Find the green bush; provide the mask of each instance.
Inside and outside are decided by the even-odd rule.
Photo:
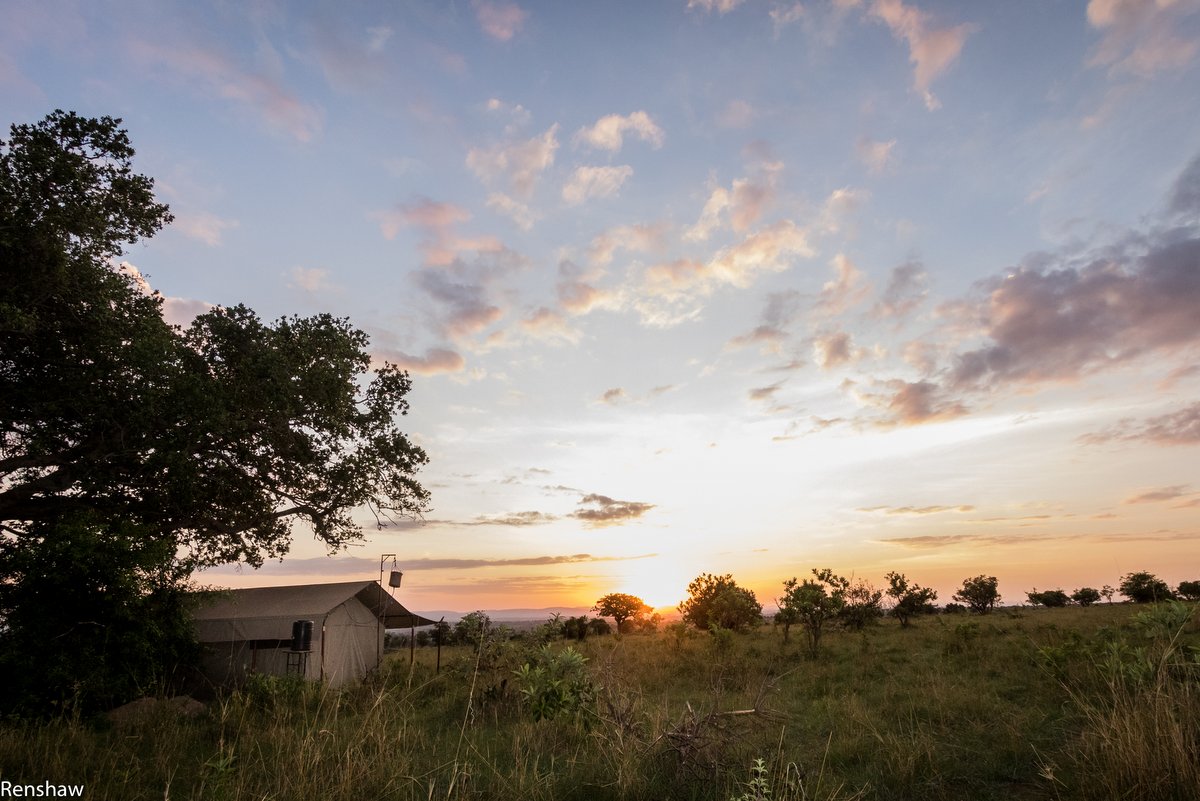
[[[534,654],[531,660],[515,671],[523,703],[537,721],[577,713],[590,707],[595,699],[596,689],[586,670],[587,659],[572,647],[568,647],[556,653],[550,646],[545,646]]]

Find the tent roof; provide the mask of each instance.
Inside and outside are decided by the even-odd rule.
[[[241,620],[255,618],[277,618],[300,619],[323,616],[348,600],[355,597],[389,628],[404,628],[434,625],[434,621],[409,611],[386,592],[382,591],[379,581],[368,580],[351,582],[238,589],[221,592],[196,610],[194,617],[197,621]]]

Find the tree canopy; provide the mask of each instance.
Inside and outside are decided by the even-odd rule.
[[[654,610],[639,597],[630,594],[620,593],[609,593],[599,599],[593,609],[598,615],[613,618],[618,632],[624,631],[624,622],[629,621],[635,621],[645,615],[651,614]]]
[[[298,522],[333,549],[363,536],[355,514],[366,508],[377,523],[424,511],[429,496],[414,476],[428,458],[398,427],[408,409],[409,377],[393,365],[372,368],[366,335],[334,316],[288,317],[266,324],[247,307],[214,308],[181,330],[163,320],[163,301],[136,270],[119,262],[126,246],[153,235],[172,220],[168,207],[154,200],[152,179],[132,171],[133,148],[119,120],[57,111],[35,124],[15,125],[0,146],[0,476],[0,618],[9,647],[28,618],[26,589],[47,584],[76,557],[55,544],[70,540],[130,556],[100,561],[110,573],[97,579],[105,586],[134,586],[130,598],[177,589],[194,568],[232,562],[254,564],[286,554]],[[131,549],[105,546],[118,540],[137,544]],[[78,633],[72,626],[44,637]]]
[[[952,595],[955,600],[965,604],[974,612],[981,614],[988,613],[1002,599],[998,590],[998,579],[993,576],[980,575],[975,577],[964,580],[961,588]]]
[[[760,622],[762,618],[762,609],[753,592],[737,585],[730,574],[719,576],[711,574],[703,574],[691,582],[688,587],[689,597],[679,605],[683,620],[702,630],[718,627],[733,630],[743,630]]]

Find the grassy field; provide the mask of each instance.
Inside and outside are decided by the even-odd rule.
[[[279,680],[262,680],[210,705],[208,715],[183,720],[165,708],[132,725],[73,720],[0,726],[0,779],[20,783],[83,783],[87,799],[647,799],[737,799],[1200,799],[1200,628],[1192,606],[1101,605],[1088,608],[999,610],[986,616],[946,615],[919,619],[907,630],[888,619],[861,632],[828,633],[818,659],[805,656],[802,632],[793,629],[790,643],[769,625],[743,636],[669,632],[540,645],[527,641],[443,649],[443,670],[435,675],[433,649],[391,656],[382,676],[341,693]]]

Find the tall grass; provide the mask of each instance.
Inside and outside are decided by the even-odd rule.
[[[405,654],[363,685],[339,690],[262,676],[210,705],[206,716],[185,720],[163,704],[143,720],[121,725],[75,719],[0,725],[0,778],[19,783],[84,783],[88,799],[422,799],[549,799],[744,801],[848,801],[852,799],[1191,799],[1200,797],[1197,761],[1200,714],[1196,669],[1197,626],[1163,612],[1149,622],[1129,606],[1107,608],[1044,610],[919,620],[911,630],[887,621],[862,633],[831,632],[817,660],[767,627],[727,643],[699,634],[592,638],[574,645],[586,659],[585,675],[572,677],[574,697],[533,692],[521,682],[559,680],[556,665],[579,669],[578,658],[561,659],[518,641],[452,650],[440,675],[428,651],[410,666]]]

